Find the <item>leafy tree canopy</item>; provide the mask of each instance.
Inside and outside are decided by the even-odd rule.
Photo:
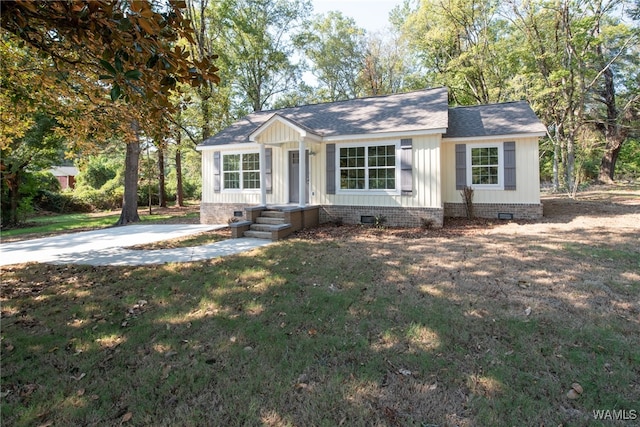
[[[160,116],[174,109],[168,98],[179,82],[196,86],[205,81],[218,82],[217,69],[212,63],[212,57],[192,60],[185,47],[178,42],[182,39],[193,43],[192,23],[180,12],[186,5],[184,1],[156,2],[152,0],[68,0],[51,2],[33,2],[29,1],[1,2],[0,8],[3,43],[13,42],[14,48],[24,51],[20,60],[10,62],[6,67],[16,87],[28,92],[28,82],[19,82],[21,74],[33,72],[40,74],[46,87],[35,97],[12,96],[11,102],[24,112],[27,108],[24,104],[43,104],[55,101],[65,114],[61,114],[72,120],[68,125],[86,134],[102,132],[113,135],[113,124],[121,124],[124,131],[144,106],[146,115]],[[129,120],[109,120],[114,114],[114,101],[123,100],[140,108],[130,108],[115,115],[128,116]],[[78,127],[75,120],[80,117],[73,108],[82,105],[82,123]],[[39,58],[29,63],[25,58],[34,56]],[[115,107],[124,110],[117,102]]]

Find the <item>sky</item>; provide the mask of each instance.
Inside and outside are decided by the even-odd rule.
[[[336,10],[340,11],[346,16],[353,18],[358,26],[370,32],[375,32],[379,30],[383,30],[389,25],[388,20],[389,12],[397,5],[401,4],[403,0],[312,0],[315,14],[322,14],[332,10]]]

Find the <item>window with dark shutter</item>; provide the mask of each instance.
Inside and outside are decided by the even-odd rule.
[[[413,186],[412,173],[412,139],[401,139],[401,195],[412,195]]]
[[[516,190],[516,163],[515,142],[505,142],[503,146],[504,152],[504,190]]]
[[[466,159],[466,144],[455,144],[455,158],[456,180],[456,189],[460,190],[464,189],[467,184],[466,173],[467,168]]]
[[[221,192],[221,167],[220,163],[221,153],[217,151],[213,153],[213,186],[214,192]]]
[[[272,148],[265,148],[265,163],[266,167],[265,174],[265,188],[267,193],[272,193]]]
[[[326,144],[326,194],[335,194],[336,188],[335,157],[336,149],[335,144]]]

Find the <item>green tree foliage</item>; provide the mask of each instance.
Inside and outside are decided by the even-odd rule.
[[[80,160],[80,167],[76,182],[76,187],[89,187],[95,189],[99,189],[109,181],[115,178],[118,174],[122,175],[122,159],[115,158],[111,149],[109,155],[99,155],[91,156],[84,160]]]
[[[311,72],[319,83],[318,91],[322,99],[326,101],[334,101],[354,98],[361,95],[361,88],[360,75],[366,59],[366,46],[365,31],[357,26],[354,20],[334,11],[317,17],[311,24],[308,30],[296,37],[296,44],[305,54],[311,63]]]
[[[616,159],[623,143],[632,133],[638,112],[638,70],[639,44],[638,29],[621,18],[632,2],[621,0],[548,0],[499,2],[492,0],[454,0],[446,2],[424,0],[413,10],[407,2],[392,15],[393,22],[400,26],[412,49],[421,59],[427,82],[447,85],[453,103],[464,105],[527,99],[548,127],[550,139],[543,152],[551,153],[554,184],[557,188],[562,182],[570,191],[585,172],[582,167],[592,168],[594,156],[602,155],[600,175],[612,178]],[[408,16],[404,25],[397,16]],[[599,139],[594,137],[596,130],[603,136]]]
[[[247,110],[260,111],[274,101],[275,96],[295,86],[300,76],[300,67],[292,61],[294,57],[293,34],[300,29],[304,19],[308,16],[311,8],[309,0],[222,0],[216,6],[216,15],[219,20],[219,25],[216,29],[219,40],[219,49],[222,78],[231,81],[232,98],[237,104],[237,111]]]
[[[512,45],[505,19],[499,15],[499,6],[501,2],[493,0],[454,0],[446,2],[425,0],[414,13],[410,15],[403,29],[412,46],[418,53],[426,73],[434,75],[436,83],[450,88],[453,102],[460,105],[479,104],[503,101],[508,97],[506,90],[508,86],[504,84],[513,74],[515,65],[511,52]]]
[[[65,107],[57,117],[62,126],[76,136],[75,140],[87,143],[101,136],[119,134],[127,144],[125,176],[125,202],[119,223],[137,221],[137,174],[140,134],[145,133],[152,137],[166,131],[166,125],[176,110],[170,99],[170,94],[182,84],[198,86],[205,82],[217,82],[219,78],[211,57],[191,58],[184,44],[195,43],[191,21],[185,18],[182,12],[186,5],[184,1],[157,2],[152,0],[73,0],[49,2],[1,2],[0,19],[3,38],[18,40],[47,61],[40,68],[49,96],[45,98]],[[26,110],[23,99],[15,96],[12,100],[18,112]],[[14,66],[12,76],[18,75],[25,70]]]
[[[32,200],[35,195],[37,188],[33,172],[42,169],[47,169],[59,160],[63,145],[63,139],[55,133],[57,124],[54,119],[42,113],[34,115],[32,127],[26,131],[22,137],[12,139],[11,144],[3,147],[0,154],[0,168],[2,191],[2,226],[15,225],[21,218],[20,213],[26,213],[32,209]]]

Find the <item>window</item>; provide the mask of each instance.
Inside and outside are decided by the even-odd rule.
[[[224,189],[260,189],[260,174],[259,170],[260,166],[259,157],[259,153],[246,153],[242,154],[227,154],[223,155],[223,181]]]
[[[396,145],[377,145],[374,146],[340,147],[339,162],[340,190],[396,190]]]
[[[498,185],[499,183],[498,175],[499,167],[499,152],[498,147],[485,147],[481,148],[471,148],[472,185]]]
[[[504,165],[502,144],[467,144],[467,148],[466,152],[467,158],[467,185],[477,188],[484,189],[503,189],[504,185]]]

